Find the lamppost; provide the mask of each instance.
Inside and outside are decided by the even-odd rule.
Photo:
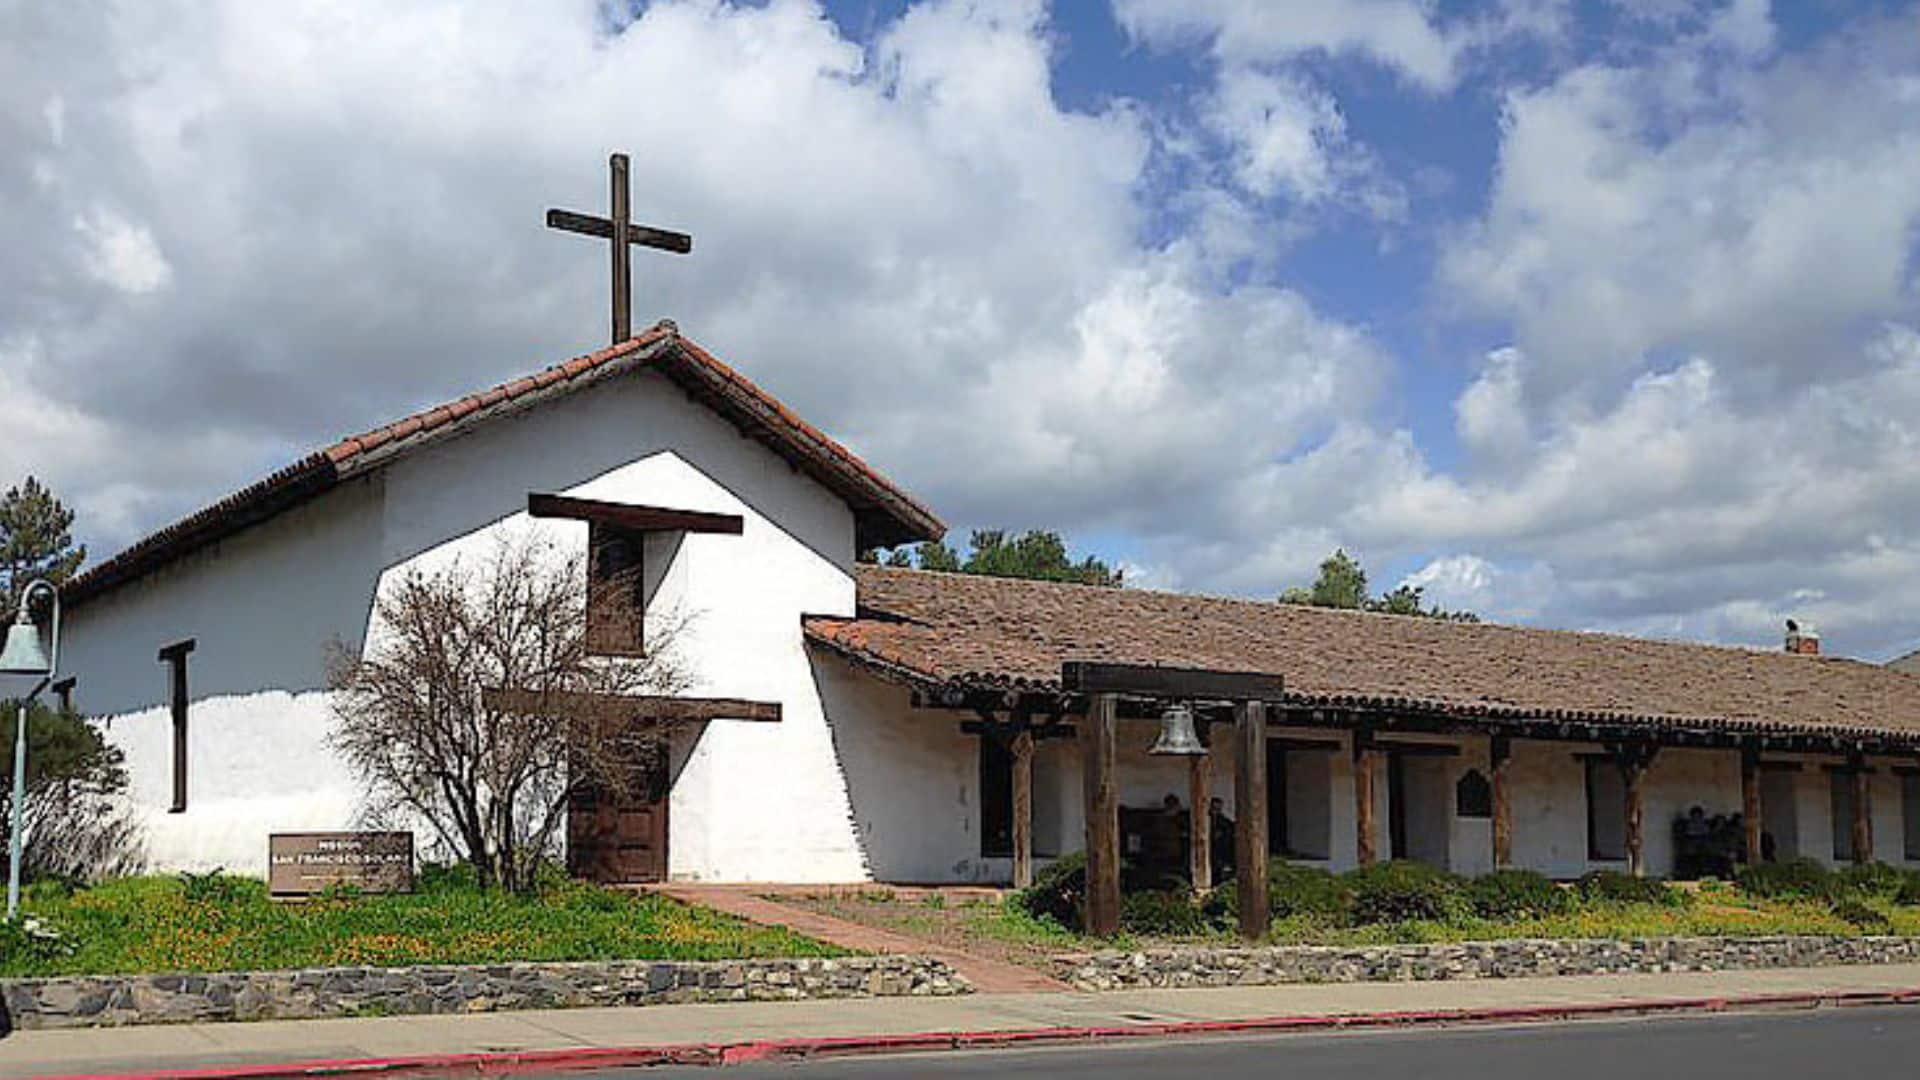
[[[28,708],[32,700],[50,683],[57,666],[60,607],[58,588],[45,579],[35,579],[21,594],[17,617],[6,633],[4,648],[0,648],[0,675],[31,675],[39,679],[31,692],[20,702],[16,725],[11,800],[10,854],[6,917],[11,922],[18,913],[23,850]],[[51,597],[50,644],[43,640],[31,613],[31,601],[35,591],[45,588]]]

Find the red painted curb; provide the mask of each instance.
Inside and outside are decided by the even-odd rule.
[[[360,1059],[337,1059],[108,1074],[74,1074],[46,1077],[41,1080],[122,1080],[134,1076],[165,1080],[266,1080],[382,1073],[472,1073],[477,1075],[671,1065],[723,1066],[743,1063],[915,1052],[1003,1048],[1078,1042],[1093,1043],[1128,1039],[1468,1024],[1522,1023],[1595,1017],[1796,1007],[1805,1008],[1920,1004],[1920,987],[1899,990],[1760,994],[1732,997],[1624,1000],[1601,1003],[1269,1017],[1219,1021],[1173,1021],[1122,1026],[1059,1027],[989,1031],[758,1040],[729,1043],[698,1043],[442,1054]]]

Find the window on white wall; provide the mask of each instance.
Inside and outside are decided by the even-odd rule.
[[[1626,859],[1626,782],[1621,770],[1611,759],[1593,758],[1585,761],[1587,808],[1588,856],[1591,861],[1618,861]]]
[[[643,558],[645,538],[642,533],[596,522],[590,524],[587,608],[588,650],[598,655],[638,657],[644,655],[644,597]]]
[[[169,693],[172,730],[172,798],[169,813],[185,813],[188,801],[188,729],[189,695],[187,676],[187,656],[195,650],[195,639],[187,639],[163,647],[158,654],[158,661],[168,666]]]
[[[1013,755],[999,739],[989,736],[982,736],[976,739],[979,749],[980,853],[982,858],[1003,858],[1013,856]]]

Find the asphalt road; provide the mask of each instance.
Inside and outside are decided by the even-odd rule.
[[[649,1080],[700,1076],[712,1080],[826,1077],[1048,1077],[1117,1079],[1176,1077],[1206,1080],[1274,1076],[1297,1080],[1446,1078],[1450,1080],[1761,1080],[1839,1077],[1909,1077],[1920,1075],[1920,1007],[1889,1007],[1540,1025],[1147,1041],[1084,1047],[914,1055],[710,1069],[647,1069],[616,1074]]]

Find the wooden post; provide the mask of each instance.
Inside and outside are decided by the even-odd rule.
[[[1082,740],[1085,841],[1087,876],[1086,924],[1088,932],[1102,937],[1117,933],[1120,925],[1119,834],[1115,747],[1118,697],[1111,693],[1093,694]]]
[[[1188,758],[1190,817],[1189,826],[1190,878],[1195,894],[1207,892],[1212,887],[1211,864],[1211,778],[1212,758],[1210,753]]]
[[[1249,700],[1238,706],[1235,798],[1236,806],[1236,890],[1240,935],[1250,940],[1265,936],[1270,922],[1267,871],[1269,852],[1266,726],[1267,704]]]
[[[1353,746],[1353,769],[1356,817],[1356,842],[1357,861],[1360,866],[1369,866],[1375,863],[1377,841],[1374,810],[1374,787],[1375,755],[1371,742],[1371,733],[1363,728],[1355,730]]]
[[[1763,859],[1763,808],[1758,745],[1749,745],[1742,749],[1742,794],[1746,855],[1748,865],[1758,865]]]
[[[1861,754],[1853,754],[1849,760],[1853,785],[1852,822],[1853,861],[1857,864],[1864,865],[1873,861],[1873,836],[1871,816],[1871,775]]]
[[[1032,830],[1032,769],[1034,741],[1031,731],[1022,730],[1013,737],[1010,746],[1012,761],[1012,842],[1013,854],[1012,883],[1015,888],[1025,889],[1032,884],[1033,874]]]
[[[1642,781],[1647,766],[1637,758],[1622,761],[1621,767],[1624,779],[1626,805],[1625,838],[1629,873],[1635,877],[1643,877],[1645,873],[1644,852],[1644,802]]]
[[[1494,869],[1508,869],[1512,864],[1512,812],[1509,779],[1511,748],[1509,737],[1505,735],[1495,735],[1490,738],[1489,757],[1491,778],[1492,848]]]
[[[610,204],[611,236],[612,320],[611,331],[613,343],[617,345],[631,338],[631,301],[630,278],[628,157],[621,153],[613,153],[610,158],[610,177],[611,193]]]

